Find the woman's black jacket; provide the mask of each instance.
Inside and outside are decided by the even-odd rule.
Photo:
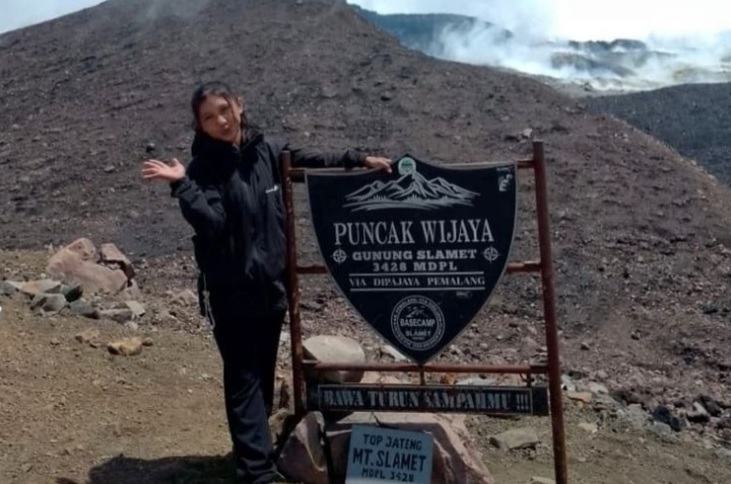
[[[354,150],[337,153],[318,153],[268,141],[261,133],[249,132],[240,146],[218,141],[202,133],[196,134],[192,148],[193,158],[187,169],[185,178],[171,184],[172,195],[178,199],[183,216],[196,232],[193,238],[195,259],[200,272],[198,285],[202,312],[211,318],[211,306],[214,313],[245,317],[261,317],[285,311],[287,304],[285,285],[286,241],[284,229],[285,215],[281,185],[280,155],[285,149],[291,152],[293,166],[311,168],[341,166],[348,168],[362,165],[366,156]],[[210,305],[206,304],[206,296],[210,296]]]

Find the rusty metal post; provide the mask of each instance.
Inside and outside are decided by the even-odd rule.
[[[547,349],[548,355],[548,367],[550,402],[550,409],[552,424],[555,476],[557,484],[568,484],[567,470],[565,436],[561,387],[561,374],[559,352],[558,330],[557,325],[552,260],[552,256],[546,173],[546,166],[543,143],[536,140],[533,144],[536,201],[537,209],[538,234],[540,249],[542,288]]]
[[[286,264],[290,331],[292,362],[293,386],[293,392],[295,411],[295,415],[302,416],[306,413],[304,398],[305,387],[304,389],[303,354],[301,324],[299,306],[299,292],[297,268],[296,237],[296,227],[293,197],[292,181],[290,177],[291,163],[291,153],[286,151],[282,153],[281,163],[283,176],[282,181],[283,199],[285,207]]]

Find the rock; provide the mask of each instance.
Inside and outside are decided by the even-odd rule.
[[[320,442],[323,418],[315,412],[310,412],[298,423],[294,430],[289,436],[282,449],[278,462],[278,469],[286,476],[299,482],[305,482],[309,484],[328,484],[326,459],[324,450]]]
[[[701,403],[709,414],[713,417],[719,417],[723,414],[723,410],[719,404],[715,400],[710,397],[705,395],[700,395],[699,399]]]
[[[143,344],[143,340],[138,337],[133,337],[129,338],[125,338],[109,343],[107,347],[108,351],[114,355],[131,356],[137,355],[142,352]]]
[[[151,142],[147,144],[145,149],[146,153],[150,154],[156,151],[156,144]]]
[[[687,427],[687,421],[686,421],[673,414],[669,408],[663,405],[659,405],[653,410],[652,415],[653,419],[657,422],[668,425],[672,429],[678,432]]]
[[[407,361],[407,358],[396,349],[389,345],[383,345],[380,349],[381,353],[391,356],[395,361],[399,362],[403,361]]]
[[[62,310],[67,305],[67,301],[63,294],[38,294],[33,299],[31,303],[31,309],[41,309],[45,312],[50,313],[56,313]]]
[[[72,311],[78,314],[91,319],[100,319],[101,316],[98,310],[91,305],[90,303],[83,299],[78,299],[78,300],[71,302],[69,306]]]
[[[573,401],[578,401],[587,404],[592,401],[593,396],[591,392],[587,392],[567,391],[566,396]]]
[[[581,350],[587,351],[591,349],[590,345],[586,342],[582,342],[581,345]]]
[[[596,424],[588,423],[581,423],[577,425],[579,426],[578,427],[587,432],[591,434],[596,434],[598,431],[598,427]]]
[[[572,379],[569,375],[563,374],[562,376],[561,374],[561,379],[562,389],[566,391],[576,391],[576,387]]]
[[[130,280],[134,278],[134,271],[130,260],[112,243],[101,244],[99,252],[100,254],[100,261],[104,264],[118,266]]]
[[[491,379],[488,379],[480,377],[470,377],[461,379],[456,382],[457,385],[478,386],[488,386],[495,385],[495,381]]]
[[[596,374],[596,378],[603,381],[607,380],[609,377],[608,373],[607,372],[603,370],[599,370]]]
[[[140,303],[136,301],[126,301],[125,304],[127,308],[132,312],[133,319],[137,319],[145,315],[146,313],[145,307]]]
[[[529,484],[555,484],[555,480],[549,478],[537,477],[533,476],[529,482]]]
[[[513,429],[491,437],[490,442],[493,446],[506,451],[527,448],[535,448],[540,441],[534,428],[525,428]]]
[[[309,338],[303,342],[303,346],[305,358],[312,359],[322,362],[361,364],[366,362],[365,352],[362,347],[357,341],[343,336],[321,335]],[[338,383],[355,383],[360,382],[363,377],[364,371],[335,371],[333,372],[322,372],[317,375],[313,374],[309,376],[323,382]]]
[[[22,283],[7,280],[0,282],[0,295],[11,296],[17,293],[22,289],[23,283]]]
[[[694,423],[705,424],[710,421],[711,415],[707,411],[702,404],[698,402],[694,402],[692,410],[687,413],[686,417],[688,421]]]
[[[384,413],[358,413],[328,427],[328,435],[336,472],[344,474],[351,426],[356,424],[379,425],[401,430],[410,430],[430,433],[434,439],[434,447],[431,482],[435,484],[457,483],[464,482],[478,484],[494,484],[494,480],[484,465],[480,456],[465,425],[463,416],[449,416],[434,414],[402,413]]]
[[[588,389],[592,394],[603,395],[608,395],[609,391],[606,385],[600,383],[594,382],[590,382],[588,385]]]
[[[193,306],[198,305],[199,302],[198,295],[190,289],[186,289],[176,294],[173,295],[173,301],[179,304],[186,306]]]
[[[46,271],[51,277],[57,278],[69,284],[75,283],[81,285],[85,294],[103,293],[116,294],[128,287],[128,278],[123,270],[108,267],[97,263],[98,254],[91,241],[82,238],[58,250],[49,260]]]
[[[69,303],[73,302],[81,298],[83,294],[83,286],[77,283],[69,285],[62,285],[60,291],[64,296]]]
[[[100,338],[100,333],[98,329],[92,328],[88,329],[75,335],[75,339],[80,343],[89,344],[94,347],[98,347],[101,345]]]
[[[113,309],[101,310],[100,313],[101,316],[115,321],[121,323],[125,323],[131,321],[134,317],[132,312],[128,307],[123,309]]]
[[[142,345],[145,347],[150,347],[154,345],[154,340],[150,337],[145,337],[142,342]]]
[[[19,290],[25,294],[32,297],[41,294],[58,292],[61,286],[61,282],[49,279],[45,279],[41,280],[32,281],[24,283]]]

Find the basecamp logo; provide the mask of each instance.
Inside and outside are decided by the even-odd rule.
[[[401,300],[393,309],[391,320],[392,330],[399,342],[411,350],[422,351],[431,349],[439,343],[444,335],[445,321],[443,313],[439,306],[432,300],[423,296],[410,296]]]

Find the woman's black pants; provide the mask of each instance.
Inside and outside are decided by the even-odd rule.
[[[257,484],[272,482],[276,474],[273,458],[273,447],[268,424],[268,417],[272,412],[277,354],[284,313],[260,318],[232,317],[220,311],[215,311],[215,317],[213,333],[223,361],[223,371],[225,406],[236,463],[236,470],[239,482]]]

